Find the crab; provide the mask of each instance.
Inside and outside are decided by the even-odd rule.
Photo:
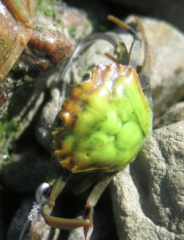
[[[140,33],[135,31],[127,25],[116,18],[108,15],[108,19],[114,22],[133,35],[134,39],[129,54],[124,43],[114,39],[112,36],[104,34],[95,34],[83,40],[76,49],[63,72],[63,76],[73,60],[86,45],[99,38],[104,39],[112,43],[115,47],[116,59],[108,53],[108,57],[116,62],[108,66],[100,64],[89,71],[82,77],[82,81],[74,86],[70,94],[65,100],[54,122],[52,134],[52,141],[53,157],[56,161],[51,170],[48,182],[51,188],[48,200],[43,206],[42,211],[42,215],[46,223],[52,227],[69,230],[80,227],[84,227],[84,235],[86,240],[89,240],[93,231],[93,216],[94,208],[104,190],[118,171],[126,167],[129,163],[135,159],[143,143],[151,132],[152,124],[151,96],[149,82],[149,55],[148,46],[143,27],[138,17],[135,17],[136,23],[139,29]],[[86,214],[85,219],[68,219],[51,216],[56,199],[72,176],[78,174],[88,174],[89,179],[84,181],[75,191],[77,195],[93,185],[93,188],[88,198],[85,206]],[[142,41],[144,46],[144,60],[138,73],[138,60]]]
[[[21,54],[25,48],[32,35],[33,24],[33,20],[36,13],[37,8],[38,0],[29,1],[19,0],[0,0],[0,19],[1,23],[0,28],[1,35],[0,40],[0,82],[2,82],[14,65]]]

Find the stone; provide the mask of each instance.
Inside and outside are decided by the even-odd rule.
[[[160,239],[174,240],[175,239],[184,239],[184,219],[183,215],[184,201],[184,182],[183,178],[184,172],[184,164],[183,160],[184,154],[184,148],[183,144],[184,140],[184,121],[179,122],[153,131],[152,135],[147,139],[135,161],[120,172],[114,178],[111,187],[113,207],[114,211],[119,239],[127,240],[140,239],[144,240],[149,239],[155,240]]]
[[[155,128],[159,128],[163,126],[170,125],[170,124],[178,122],[184,120],[184,102],[180,102],[167,109],[165,114],[162,116],[158,118],[155,118],[154,121],[154,126]]]
[[[19,209],[17,210],[11,223],[8,230],[7,240],[15,240],[19,239],[22,230],[28,218],[28,215],[31,210],[33,203],[34,199],[32,198],[25,198],[22,202]],[[25,231],[23,240],[33,239],[40,240],[46,240],[48,236],[49,235],[52,240],[56,240],[58,238],[59,230],[57,229],[53,229],[47,225],[46,225],[44,220],[40,214],[37,219],[36,219],[31,223],[28,224],[28,226]]]
[[[20,193],[24,194],[29,193],[35,193],[36,190],[39,185],[43,182],[44,182],[46,174],[48,173],[51,163],[50,158],[50,154],[44,152],[39,150],[38,147],[32,146],[29,150],[21,152],[22,153],[12,155],[12,158],[17,161],[11,163],[11,162],[2,168],[0,175],[1,181],[3,181],[3,184],[6,188],[16,192],[20,194]]]

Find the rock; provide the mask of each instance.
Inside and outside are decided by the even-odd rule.
[[[20,207],[15,214],[15,215],[9,227],[7,240],[15,240],[19,239],[22,229],[28,218],[28,215],[31,209],[33,204],[34,198],[27,198],[22,201],[22,202]],[[47,225],[46,225],[44,220],[40,214],[39,216],[39,220],[38,220],[33,224],[34,223],[29,223],[28,227],[25,232],[24,236],[24,240],[28,239],[45,240],[47,239],[48,235],[50,236],[50,240],[56,240],[58,236],[59,230],[52,229]],[[29,233],[26,232],[30,231],[29,232]]]
[[[41,22],[37,21],[37,28],[47,26],[50,31],[63,32],[71,42],[75,45],[83,38],[91,33],[92,29],[92,26],[90,22],[87,18],[85,12],[68,6],[64,4],[59,5],[54,5],[55,10],[59,19],[60,19],[61,23],[56,23],[58,24],[53,25],[49,23],[50,15],[47,19],[41,18]],[[35,129],[36,137],[40,144],[48,151],[50,151],[50,138],[51,130],[56,114],[58,113],[61,106],[61,85],[62,84],[58,83],[58,78],[61,71],[61,65],[58,65],[58,69],[55,69],[54,73],[47,78],[47,86],[50,90],[51,100],[46,103],[41,113]],[[63,28],[60,27],[62,23]]]
[[[169,240],[174,239],[184,239],[184,220],[183,216],[184,198],[183,199],[184,191],[184,183],[183,179],[184,169],[184,161],[183,163],[184,149],[183,145],[184,137],[184,120],[175,124],[170,125],[157,130],[154,130],[152,135],[148,138],[135,161],[126,168],[117,174],[111,185],[113,208],[116,221],[118,234],[119,238],[125,240],[132,239],[150,239],[154,240],[159,239],[165,239]]]
[[[5,161],[10,157],[8,153],[13,147],[13,143],[20,138],[30,125],[32,123],[35,116],[44,100],[45,92],[47,85],[47,80],[49,80],[50,75],[53,75],[53,70],[51,70],[46,73],[48,74],[43,74],[38,81],[33,84],[26,85],[23,91],[19,90],[15,91],[10,103],[9,104],[8,109],[1,118],[0,127],[0,150],[1,148],[0,154]]]
[[[86,16],[84,11],[72,8],[63,3],[62,4],[43,1],[39,3],[38,8],[37,14],[35,18],[34,28],[32,36],[29,42],[29,45],[26,50],[21,57],[22,60],[28,51],[27,61],[28,61],[41,66],[44,67],[50,68],[61,62],[68,57],[73,49],[73,47],[82,37],[87,35],[91,33],[92,29],[91,23]],[[37,56],[31,57],[30,52]],[[40,69],[38,65],[36,69]],[[46,61],[41,61],[44,59]]]
[[[60,92],[59,89],[56,88],[51,90],[51,97],[52,97],[51,101],[46,104],[42,110],[42,111],[36,125],[35,131],[35,135],[38,141],[46,150],[50,152],[51,150],[51,132],[54,120],[61,106],[60,96]]]
[[[10,240],[19,239],[20,233],[24,225],[27,220],[28,215],[30,210],[31,210],[32,204],[34,200],[34,198],[30,198],[23,201],[20,207],[17,211],[9,227],[8,232],[7,239]]]
[[[154,107],[154,115],[157,116],[164,113],[168,107],[170,107],[184,96],[184,70],[181,62],[183,58],[184,54],[184,35],[174,27],[165,22],[148,19],[141,19],[146,32],[146,34],[150,48],[151,62],[151,82],[152,94]]]
[[[184,102],[180,102],[167,109],[165,114],[159,118],[154,119],[154,126],[155,128],[159,128],[163,126],[170,125],[170,124],[178,122],[184,120]]]
[[[39,185],[43,182],[51,164],[50,157],[50,155],[45,153],[37,148],[32,147],[28,150],[19,154],[13,155],[12,158],[17,161],[13,162],[11,162],[3,167],[0,173],[0,176],[5,187],[19,193],[35,193],[36,190]]]

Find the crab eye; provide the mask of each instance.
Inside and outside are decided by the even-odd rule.
[[[91,76],[91,74],[89,73],[87,73],[82,77],[82,81],[85,81],[90,80]]]
[[[58,113],[55,118],[54,123],[54,127],[58,128],[62,126],[64,124],[62,119],[60,118],[59,113]]]

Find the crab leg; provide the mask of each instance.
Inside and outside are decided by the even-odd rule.
[[[114,172],[110,173],[104,173],[104,174],[98,181],[91,192],[87,200],[85,207],[88,211],[88,213],[85,219],[90,221],[89,222],[91,223],[86,226],[84,226],[84,230],[85,240],[89,240],[92,234],[93,230],[93,216],[94,208],[98,201],[101,196],[101,195],[113,178],[117,173],[118,172]]]
[[[71,219],[61,218],[50,216],[51,213],[55,205],[55,201],[60,193],[61,193],[66,184],[69,179],[70,175],[67,179],[62,179],[62,177],[59,178],[54,185],[48,202],[43,206],[42,211],[42,215],[48,225],[55,228],[58,228],[66,230],[70,230],[81,227],[88,226],[90,222],[88,219]]]
[[[104,173],[103,175],[98,181],[89,196],[86,203],[85,207],[88,211],[88,213],[85,219],[73,219],[61,218],[50,216],[51,213],[55,204],[55,201],[58,196],[61,192],[65,186],[69,178],[66,180],[61,179],[63,178],[59,178],[56,182],[52,190],[49,201],[43,206],[42,211],[42,215],[48,225],[52,227],[57,228],[68,230],[70,230],[81,227],[84,227],[84,231],[85,239],[88,240],[90,239],[93,229],[93,209],[100,197],[103,192],[114,176],[118,172],[114,172],[109,176],[110,173]]]

